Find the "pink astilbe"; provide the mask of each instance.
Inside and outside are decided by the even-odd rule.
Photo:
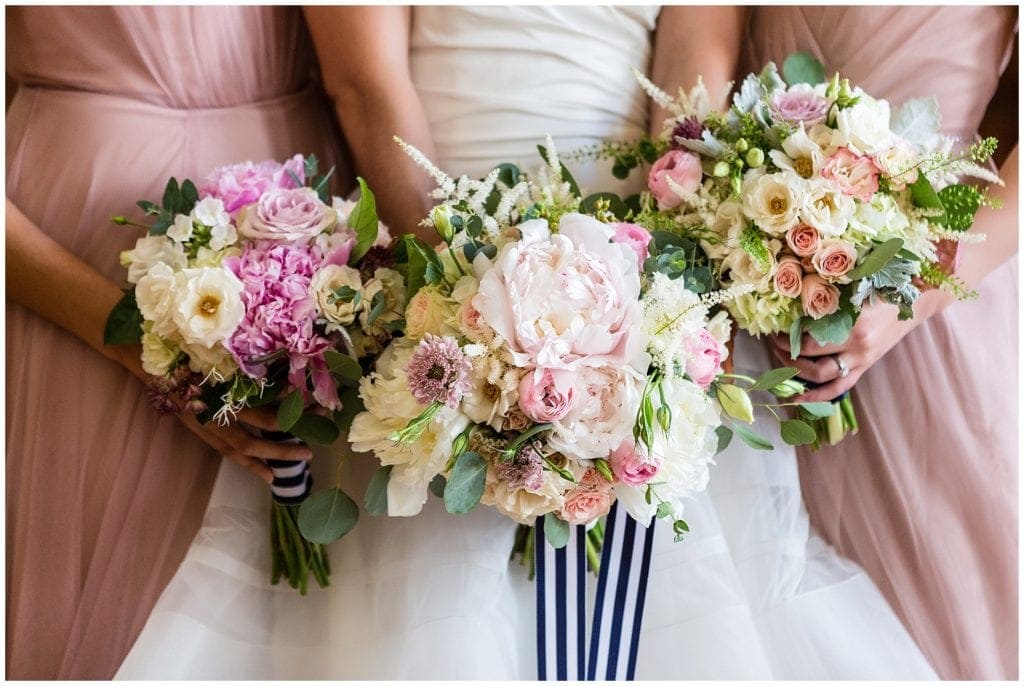
[[[233,216],[244,206],[257,202],[263,194],[270,190],[299,188],[305,181],[305,161],[303,155],[296,155],[283,164],[272,160],[255,163],[251,161],[217,168],[202,182],[198,190],[201,197],[215,197],[223,202],[227,211]],[[289,172],[289,171],[299,179],[298,184]]]
[[[428,333],[424,337],[413,354],[406,368],[411,392],[415,399],[422,404],[440,402],[453,408],[457,407],[463,395],[468,388],[472,364],[452,337],[439,337]]]
[[[317,315],[310,289],[311,278],[322,262],[320,251],[312,246],[282,244],[275,242],[259,242],[249,245],[241,256],[226,259],[225,263],[244,284],[243,299],[246,311],[245,318],[228,342],[228,348],[242,370],[253,377],[263,377],[267,374],[266,364],[274,355],[283,353],[289,360],[289,382],[298,389],[306,389],[305,377],[308,368],[314,384],[313,397],[318,404],[329,409],[337,409],[340,405],[335,384],[323,358],[324,352],[332,347],[329,340],[315,331],[314,324]]]

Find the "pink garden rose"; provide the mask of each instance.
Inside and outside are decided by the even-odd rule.
[[[706,390],[718,375],[721,369],[722,351],[719,343],[707,329],[701,329],[697,335],[687,337],[683,344],[687,359],[686,372],[693,382]]]
[[[615,232],[612,238],[613,241],[628,246],[636,252],[639,270],[643,270],[643,264],[649,255],[649,245],[652,239],[651,234],[644,228],[634,224],[624,222],[611,224]]]
[[[612,231],[608,225],[581,214],[567,214],[560,219],[558,234],[551,234],[546,220],[530,220],[521,225],[522,240],[505,245],[492,263],[479,253],[473,266],[479,278],[479,290],[471,302],[486,323],[505,339],[516,366],[556,369],[571,369],[602,364],[625,365],[642,353],[645,343],[639,330],[639,305],[640,281],[635,254],[629,246],[610,242]]]
[[[644,449],[631,437],[624,440],[618,448],[611,453],[609,460],[612,471],[618,480],[629,486],[639,486],[645,484],[655,477],[659,471],[661,462],[659,458],[646,455]]]
[[[238,233],[253,240],[272,240],[292,242],[312,240],[336,224],[336,211],[321,202],[315,191],[308,187],[268,191],[256,204],[247,206],[240,211],[238,219]]]
[[[870,157],[856,154],[846,147],[840,149],[825,162],[821,172],[822,176],[835,182],[843,194],[853,197],[863,202],[869,202],[879,187],[879,169]]]
[[[572,408],[574,399],[573,377],[572,373],[557,372],[547,369],[535,369],[526,373],[520,381],[518,405],[526,416],[538,423],[553,422],[564,418]]]
[[[648,177],[648,186],[657,202],[659,210],[669,210],[679,205],[683,201],[669,183],[669,179],[685,193],[694,193],[700,185],[703,173],[699,157],[693,153],[677,150],[671,150],[656,161],[651,167]]]
[[[800,260],[792,256],[783,256],[779,261],[773,280],[775,291],[781,295],[795,299],[801,295],[804,270]]]
[[[804,276],[801,296],[804,312],[816,320],[838,311],[840,294],[838,288],[814,273]]]
[[[830,281],[842,280],[845,275],[854,268],[857,258],[857,252],[855,246],[847,241],[833,239],[823,241],[812,259],[812,265],[819,275]]]
[[[804,257],[813,255],[818,249],[820,238],[818,231],[813,227],[804,223],[800,223],[790,229],[786,234],[786,242],[789,247],[797,256]]]
[[[612,503],[612,484],[602,477],[596,469],[589,468],[574,488],[566,494],[563,506],[559,514],[560,518],[572,525],[585,525],[608,513]]]
[[[283,164],[270,159],[259,163],[248,162],[220,167],[213,171],[201,184],[198,190],[201,198],[212,197],[220,199],[229,213],[233,216],[244,206],[255,203],[268,191],[278,189],[290,189],[300,187],[305,181],[304,173],[305,163],[303,155],[296,155]],[[299,184],[292,177],[289,171],[298,178]]]
[[[770,105],[774,117],[778,120],[795,125],[803,122],[807,127],[825,122],[829,104],[827,99],[815,93],[814,88],[806,84],[795,84],[785,91],[779,91],[772,97]]]

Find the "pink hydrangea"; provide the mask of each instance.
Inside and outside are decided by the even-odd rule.
[[[245,373],[261,378],[267,374],[266,364],[276,355],[285,354],[289,361],[289,382],[297,388],[306,389],[306,371],[310,373],[314,386],[313,397],[318,404],[329,409],[337,409],[340,405],[335,384],[323,357],[324,352],[332,347],[331,341],[317,332],[313,326],[317,315],[310,289],[311,278],[323,261],[317,248],[268,242],[258,242],[248,245],[242,255],[225,260],[225,264],[244,284],[243,297],[245,318],[228,342],[228,349]]]
[[[299,187],[305,183],[305,161],[303,155],[296,155],[283,164],[272,160],[255,163],[251,161],[217,168],[202,182],[199,188],[200,197],[215,197],[223,202],[226,210],[234,216],[241,207],[257,202],[268,191],[278,189],[290,189]],[[296,182],[288,172],[292,172],[298,179],[300,183]]]

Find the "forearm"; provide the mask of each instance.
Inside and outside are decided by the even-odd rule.
[[[34,224],[8,199],[6,205],[6,283],[8,299],[25,307],[81,339],[101,354],[129,367],[133,352],[124,346],[112,347],[103,345],[103,333],[107,316],[122,295],[118,286],[48,236]]]
[[[988,192],[991,197],[999,200],[1002,205],[999,209],[981,208],[970,232],[985,235],[987,239],[977,245],[966,244],[961,247],[961,261],[957,274],[970,285],[975,287],[989,274],[1018,252],[1018,149],[1016,144],[999,170],[1005,186],[990,185]]]
[[[671,6],[663,8],[659,16],[655,38],[651,74],[652,81],[666,92],[674,95],[680,87],[688,90],[696,85],[698,75],[702,78],[715,105],[735,73],[739,57],[739,49],[746,13],[746,8],[722,6],[710,7]],[[652,103],[650,129],[652,133],[659,133],[668,113]]]

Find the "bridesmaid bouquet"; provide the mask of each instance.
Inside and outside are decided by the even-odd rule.
[[[142,366],[153,378],[151,396],[159,412],[191,412],[203,421],[229,422],[242,408],[279,403],[278,422],[283,433],[268,438],[322,444],[332,443],[349,421],[340,396],[353,389],[363,373],[357,359],[383,350],[405,308],[404,280],[384,246],[388,241],[386,230],[377,220],[373,195],[363,182],[359,203],[327,197],[327,176],[318,177],[316,158],[297,155],[286,162],[243,163],[216,169],[198,188],[192,181],[169,180],[161,203],[137,203],[154,222],[145,227],[118,216],[114,222],[147,228],[147,235],[120,256],[130,285],[107,321],[107,344],[142,343]],[[268,461],[274,473],[272,519],[273,582],[283,576],[304,594],[309,571],[322,587],[328,584],[329,566],[322,545],[338,538],[354,526],[359,510],[338,488],[306,498],[312,485],[307,462]]]
[[[547,163],[535,182],[511,165],[501,165],[482,181],[449,178],[409,145],[405,150],[436,178],[438,203],[423,224],[435,228],[443,243],[435,250],[410,235],[404,238],[409,263],[404,336],[394,339],[359,385],[366,410],[354,418],[349,438],[356,452],[373,452],[383,465],[365,495],[368,512],[415,516],[433,491],[452,513],[467,513],[482,502],[525,526],[543,516],[545,536],[556,548],[566,545],[572,525],[593,525],[587,551],[596,569],[601,519],[617,499],[638,522],[669,517],[679,538],[689,529],[681,517],[685,498],[706,488],[712,458],[732,437],[719,411],[740,422],[734,429],[751,440],[764,441],[741,424],[754,420],[748,391],[722,375],[731,322],[718,305],[751,289],[746,285],[700,295],[689,288],[687,277],[700,268],[700,251],[692,241],[656,234],[620,219],[632,214],[621,199],[606,193],[584,199],[549,141],[540,151]]]
[[[754,336],[789,332],[794,360],[805,332],[821,344],[845,342],[865,302],[882,301],[898,306],[900,319],[913,317],[913,304],[923,287],[945,287],[963,298],[974,297],[969,288],[953,274],[958,243],[978,238],[966,232],[986,198],[976,187],[955,182],[961,173],[996,182],[1000,180],[980,165],[994,152],[995,139],[984,140],[957,157],[951,154],[954,140],[939,134],[939,114],[934,98],[914,100],[891,112],[887,101],[874,98],[836,75],[827,80],[822,64],[800,52],[785,60],[782,79],[773,63],[746,78],[725,115],[713,106],[703,83],[673,99],[637,72],[637,77],[653,99],[671,114],[660,137],[635,144],[607,143],[597,154],[615,159],[614,173],[623,177],[642,162],[650,162],[646,191],[671,230],[698,241],[711,260],[715,281],[723,287],[745,286],[749,289],[724,304],[739,326]],[[839,412],[812,406],[799,410],[801,426],[792,426],[789,433],[799,443],[836,442],[857,426],[848,394],[836,402]]]

